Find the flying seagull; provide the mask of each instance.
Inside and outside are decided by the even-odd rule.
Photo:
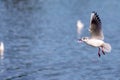
[[[89,31],[91,35],[90,37],[83,37],[80,39],[78,39],[79,42],[83,42],[91,46],[99,48],[98,49],[98,56],[100,57],[101,56],[100,51],[102,51],[102,52],[105,56],[105,52],[110,52],[111,50],[111,45],[110,44],[103,41],[104,39],[103,31],[102,30],[101,21],[97,13],[93,11],[91,14],[90,24]],[[79,24],[81,23],[82,24],[79,20],[77,23],[77,26],[79,28],[80,27],[84,27],[82,25],[78,25]]]

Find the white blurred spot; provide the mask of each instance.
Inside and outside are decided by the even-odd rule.
[[[3,59],[4,57],[4,46],[3,42],[0,42],[0,58]]]
[[[80,36],[82,30],[84,26],[84,25],[79,19],[77,22],[77,32]]]

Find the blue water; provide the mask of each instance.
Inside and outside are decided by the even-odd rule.
[[[0,41],[3,41],[5,45],[5,49],[4,58],[0,60],[0,80],[120,80],[120,36],[119,38],[120,32],[120,4],[119,6],[120,0],[64,0],[0,0]],[[105,41],[111,44],[112,48],[112,52],[105,55],[102,55],[100,59],[97,54],[98,49],[93,47],[82,44],[77,43],[78,36],[76,30],[76,23],[79,18],[85,25],[85,28],[82,36],[88,36],[89,34],[88,29],[89,25],[90,13],[93,11],[97,11],[102,21],[102,25],[105,38]]]

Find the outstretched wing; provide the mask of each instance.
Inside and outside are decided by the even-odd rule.
[[[99,39],[103,40],[104,38],[103,31],[102,33],[101,21],[97,13],[96,12],[92,12],[91,14],[90,25],[90,29],[89,30],[91,34],[91,38]]]

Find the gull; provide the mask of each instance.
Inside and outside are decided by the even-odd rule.
[[[111,45],[110,44],[103,41],[104,39],[104,37],[102,29],[102,25],[100,24],[102,24],[100,19],[97,13],[98,12],[93,11],[91,14],[90,23],[89,31],[91,35],[89,36],[91,37],[83,37],[80,39],[78,39],[78,42],[82,42],[87,43],[85,44],[95,47],[99,48],[98,49],[98,56],[100,57],[101,56],[100,52],[101,50],[104,55],[105,55],[106,52],[111,52]],[[82,24],[82,22],[78,21],[77,24],[78,29],[81,29],[78,31],[82,31],[81,30],[83,27],[84,26],[80,24]]]

